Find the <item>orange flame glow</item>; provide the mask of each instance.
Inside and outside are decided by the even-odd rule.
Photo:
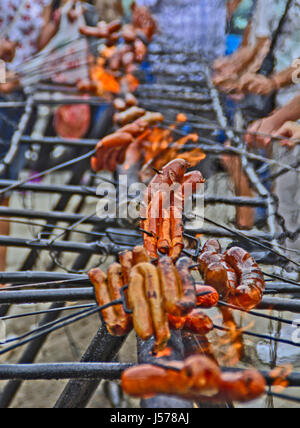
[[[275,381],[271,384],[274,388],[274,392],[280,393],[283,390],[287,387],[288,387],[289,383],[287,379],[289,375],[293,372],[293,366],[290,364],[288,364],[283,366],[279,366],[270,372],[270,377]]]
[[[244,348],[243,338],[243,334],[242,330],[238,328],[232,312],[229,308],[219,308],[221,313],[223,321],[223,325],[229,330],[220,335],[216,335],[213,345],[213,350],[216,356],[218,361],[221,365],[232,366],[236,366],[240,361],[242,357]]]
[[[172,351],[173,350],[169,347],[166,348],[162,351],[159,352],[155,355],[157,359],[158,358],[167,357],[171,355]]]
[[[97,83],[97,95],[100,96],[104,94],[102,93],[109,92],[115,94],[119,93],[120,91],[120,85],[115,77],[109,72],[105,70],[103,66],[98,63],[97,64],[93,66],[90,70],[90,72],[91,80]]]
[[[167,129],[162,129],[158,127],[154,128],[139,140],[142,142],[142,147],[144,154],[144,166],[141,172],[141,180],[146,183],[153,173],[153,168],[160,170],[161,168],[172,160],[179,158],[187,160],[191,164],[192,168],[207,157],[201,148],[195,148],[189,151],[184,152],[185,145],[190,142],[194,143],[198,142],[199,138],[197,134],[189,134],[176,141],[175,142],[171,132],[176,126],[175,124]]]

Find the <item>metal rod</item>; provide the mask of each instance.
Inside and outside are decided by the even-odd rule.
[[[18,189],[21,191],[31,191],[41,193],[53,193],[73,195],[88,196],[97,197],[96,192],[96,188],[92,187],[65,185],[49,185],[41,183],[37,184],[38,183],[28,183],[23,185]],[[9,186],[15,185],[17,181],[9,180],[0,180],[0,189]]]
[[[81,181],[84,174],[86,170],[85,162],[81,162],[75,169],[73,166],[73,172],[68,184],[71,185],[78,185]],[[72,196],[71,194],[62,194],[55,206],[53,207],[53,211],[61,212],[65,210]],[[27,270],[32,269],[35,263],[37,256],[37,250],[32,250],[27,256],[20,270]],[[41,233],[45,232],[48,234],[49,230],[46,226],[41,230]],[[75,221],[71,223],[75,224]],[[48,236],[50,237],[50,233]],[[53,223],[56,224],[56,222]]]
[[[90,149],[94,148],[99,141],[100,140],[88,139],[64,139],[57,137],[40,137],[36,138],[29,136],[26,135],[21,137],[21,143],[24,144],[30,144],[37,145],[35,144],[55,146],[62,145],[71,147],[75,147],[86,148]]]
[[[90,300],[94,300],[94,292],[93,288],[73,288],[71,289],[63,289],[31,290],[25,291],[21,290],[13,291],[5,291],[0,293],[0,304],[25,304],[38,303],[61,302],[66,302],[64,301],[73,302]]]
[[[30,364],[34,362],[37,356],[47,339],[47,335],[42,335],[34,340],[29,342],[24,352],[19,361],[20,364],[24,363],[28,363]],[[0,402],[0,407],[7,408],[10,404],[17,393],[21,385],[21,380],[11,380],[6,386],[3,392]],[[65,304],[65,301],[61,304],[54,302],[50,308],[50,310],[43,318],[40,324],[42,326],[50,323],[55,321],[60,315]],[[80,269],[86,266],[89,260],[90,256],[88,254],[83,260],[80,254],[75,261],[73,265],[73,269],[77,267]]]
[[[279,311],[289,311],[295,313],[300,313],[300,301],[298,300],[289,299],[275,298],[269,298],[265,297],[259,305],[257,309],[265,310],[266,309],[271,309]]]
[[[53,106],[60,105],[68,105],[87,104],[93,106],[107,106],[111,104],[109,102],[105,102],[99,98],[95,97],[91,98],[75,97],[71,98],[65,97],[66,98],[48,99],[38,98],[34,98],[34,104],[41,105],[50,105],[48,106],[55,105]]]
[[[96,380],[104,379],[115,380],[119,379],[123,371],[132,366],[132,364],[104,363],[101,363],[78,363],[42,364],[22,364],[6,365],[2,364],[0,368],[0,380],[51,380],[74,379],[83,379]]]
[[[195,195],[194,194],[194,199],[204,199],[205,206],[206,205],[223,204],[227,205],[236,206],[241,206],[262,207],[266,207],[267,205],[267,201],[262,198],[258,198],[236,197],[208,196],[204,195],[205,196]],[[1,183],[0,181],[0,185],[1,187]]]
[[[23,248],[29,248],[37,250],[58,251],[62,251],[74,253],[104,254],[117,255],[122,251],[126,249],[130,249],[132,247],[124,246],[120,246],[110,243],[104,243],[100,242],[92,243],[85,243],[66,241],[55,241],[42,239],[32,240],[2,236],[0,236],[0,246],[14,247]]]
[[[195,236],[201,234],[203,235],[227,238],[231,238],[236,235],[234,229],[231,231],[225,231],[221,228],[220,227],[216,228],[198,228],[192,227],[187,224],[185,228],[185,231],[189,234]],[[252,231],[247,232],[247,237],[252,239],[255,240],[261,240],[259,239],[270,241],[275,237],[270,234],[271,233],[256,231],[252,232]],[[248,239],[246,238],[242,238],[241,234],[240,236],[241,239]],[[0,214],[1,212],[1,207],[0,209]]]
[[[33,107],[33,96],[31,93],[27,98],[24,112],[14,133],[12,137],[10,146],[4,158],[0,163],[0,177],[4,174],[8,166],[10,166],[15,158],[19,150],[20,144],[20,139],[22,135],[25,131],[31,115]]]
[[[54,380],[73,379],[102,380],[100,379],[118,380],[123,372],[134,365],[133,363],[111,363],[103,362],[97,358],[98,362],[63,363],[35,364],[1,364],[0,369],[0,380],[14,379],[31,380]],[[287,376],[288,387],[300,387],[300,372],[294,372]],[[270,376],[270,372],[265,370],[260,370],[260,372],[266,380],[270,387],[274,382],[274,378]],[[223,367],[221,371],[239,373],[244,369]],[[95,338],[98,342],[101,337],[102,328],[100,329]],[[110,335],[107,339],[107,346],[112,338]],[[104,353],[99,348],[99,355]],[[108,358],[113,359],[110,355]]]
[[[94,154],[95,154],[95,150],[93,150],[69,161],[68,161],[61,164],[48,169],[35,175],[24,180],[17,181],[14,185],[8,187],[1,190],[0,191],[0,195],[12,190],[13,190],[31,181],[45,176],[57,171],[68,167],[85,160],[89,158]]]
[[[97,304],[86,304],[82,305],[74,305],[66,307],[60,307],[53,309],[49,309],[31,312],[27,312],[17,315],[12,315],[1,317],[1,321],[5,321],[14,319],[18,319],[41,315],[53,312],[65,312],[72,311],[78,309],[91,309],[97,306],[95,305]]]
[[[35,359],[39,351],[45,342],[48,337],[45,335],[31,342],[19,360],[17,366],[24,364],[31,364]],[[21,384],[21,380],[17,380],[17,378],[7,384],[2,391],[0,398],[0,408],[6,408],[9,406],[13,399]],[[52,312],[45,315],[39,325],[41,326],[47,324],[56,320],[59,315],[59,312]],[[60,304],[56,303],[52,307],[53,310],[61,306]],[[6,378],[9,380],[10,378]]]
[[[68,213],[56,211],[40,211],[16,209],[12,208],[0,207],[0,217],[12,217],[19,218],[36,219],[40,219],[53,222],[57,221],[58,222],[74,223],[80,220],[84,217],[79,214]],[[115,226],[118,224],[116,220],[109,219],[105,220],[100,220],[97,216],[89,218],[85,222],[85,224],[89,224],[96,225],[101,227],[101,225],[107,227],[111,226]]]
[[[26,284],[28,283],[33,286],[36,284],[45,285],[50,285],[58,281],[68,281],[72,280],[76,285],[79,281],[81,285],[83,283],[89,284],[89,280],[87,275],[70,274],[57,272],[52,272],[24,271],[22,272],[0,272],[0,283],[21,284]]]

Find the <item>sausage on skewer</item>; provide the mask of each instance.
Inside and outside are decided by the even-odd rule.
[[[176,266],[177,270],[182,286],[179,305],[180,306],[182,315],[186,315],[192,311],[196,307],[197,301],[196,292],[195,281],[191,273],[191,268],[194,262],[190,258],[186,257],[182,257],[177,261]]]
[[[107,277],[101,269],[94,269],[89,272],[89,277],[94,287],[97,302],[99,306],[109,305],[112,301],[108,287],[107,282]],[[118,318],[115,311],[113,306],[109,307],[101,311],[103,320],[110,334],[114,336],[122,336],[127,333],[123,329],[124,327]]]

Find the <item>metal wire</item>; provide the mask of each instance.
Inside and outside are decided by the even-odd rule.
[[[29,182],[29,181],[36,180],[52,173],[68,167],[84,160],[88,159],[95,154],[96,150],[92,150],[92,151],[73,159],[56,166],[55,166],[35,175],[27,178],[27,179],[18,181],[14,184],[6,187],[6,188],[0,190],[0,195],[3,194],[7,193],[9,191],[14,190],[23,185]]]

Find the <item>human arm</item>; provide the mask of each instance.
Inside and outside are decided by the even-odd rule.
[[[19,88],[20,86],[19,76],[15,73],[11,71],[7,71],[6,74],[6,83],[0,84],[0,93],[3,94],[8,94]]]
[[[45,7],[43,15],[44,25],[41,31],[41,33],[38,40],[38,50],[42,50],[49,42],[56,33],[58,29],[60,21],[60,11],[56,11],[56,12],[53,16],[51,6],[46,6],[48,7]]]
[[[283,139],[281,143],[282,145],[288,147],[286,148],[292,149],[296,146],[295,145],[300,143],[300,124],[299,122],[291,121],[287,121],[275,134],[275,136],[280,137],[284,137],[288,139]]]
[[[274,111],[271,115],[263,119],[253,122],[248,129],[249,133],[245,136],[245,140],[249,146],[255,147],[261,147],[265,148],[271,143],[272,139],[270,135],[278,136],[281,128],[286,122],[291,121],[297,121],[300,117],[300,94],[288,104],[282,108]],[[262,135],[253,135],[257,133]]]
[[[274,91],[277,91],[287,86],[289,86],[295,83],[299,83],[294,81],[294,75],[298,80],[297,71],[297,70],[293,64],[292,66],[287,68],[280,73],[274,74],[268,77],[258,74],[248,73],[242,77],[241,82],[241,90],[245,92],[249,92],[260,95],[267,95]]]
[[[249,72],[256,73],[260,68],[269,51],[271,43],[270,39],[266,37],[256,39],[254,46],[243,46],[235,53],[228,58],[228,60],[217,60],[214,65],[214,68],[219,71],[214,77],[214,84],[217,86],[227,86],[229,81],[235,80],[237,82],[241,75]]]
[[[232,16],[240,4],[242,0],[228,0],[227,3],[227,13],[228,19],[231,19]]]

